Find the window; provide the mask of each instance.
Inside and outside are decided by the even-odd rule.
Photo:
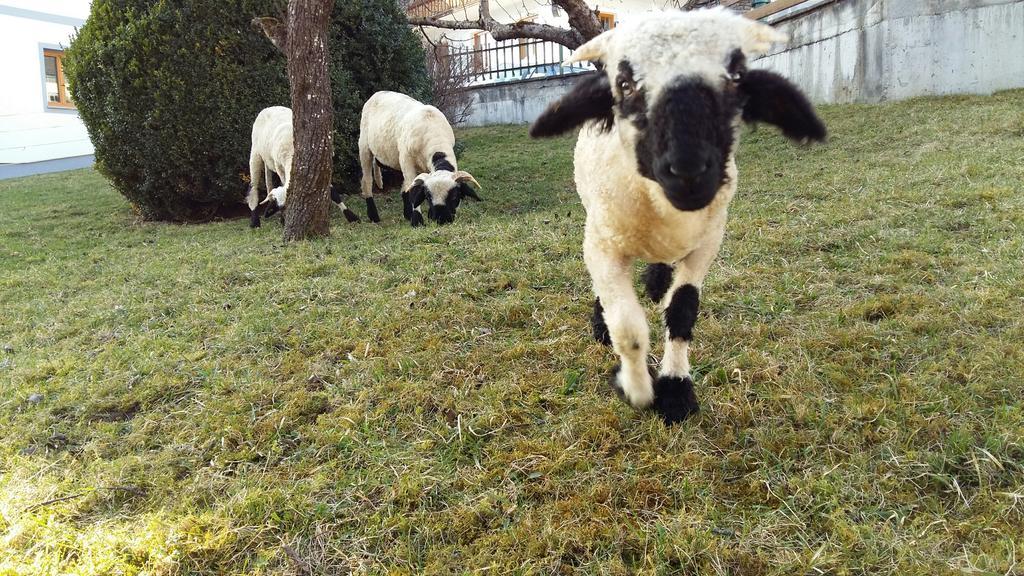
[[[520,66],[529,63],[530,58],[536,56],[536,49],[537,41],[529,39],[519,39],[519,54]],[[531,15],[521,19],[516,23],[524,23],[533,22],[537,19],[535,15]]]
[[[599,12],[597,14],[597,15],[603,31],[607,31],[615,27],[615,17],[613,13]]]
[[[71,100],[67,82],[65,77],[63,63],[63,52],[58,50],[44,49],[43,54],[45,76],[46,104],[48,108],[62,108],[71,109],[75,107]]]
[[[518,39],[519,51],[519,55],[520,65],[528,65],[531,58],[536,56],[536,46],[539,42],[528,39]]]
[[[484,55],[484,51],[486,39],[485,36],[486,32],[481,32],[473,34],[473,42],[472,63],[473,71],[479,73],[485,70]]]

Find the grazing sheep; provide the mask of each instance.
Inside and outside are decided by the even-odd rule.
[[[277,187],[270,191],[254,212],[256,215],[255,227],[259,227],[259,213],[265,218],[269,218],[276,213],[285,209],[287,194],[286,188],[282,185]],[[332,201],[340,207],[349,222],[359,222],[359,218],[344,205],[340,194],[332,183],[329,189],[329,194]]]
[[[747,70],[745,57],[762,54],[786,37],[768,26],[721,9],[662,13],[628,22],[589,41],[574,52],[566,64],[586,60],[601,64],[601,69],[582,78],[569,93],[551,105],[531,127],[531,136],[544,137],[560,134],[582,125],[574,155],[575,182],[586,211],[584,258],[596,296],[592,325],[597,340],[612,345],[620,360],[611,384],[634,407],[651,407],[668,423],[679,422],[699,409],[690,372],[688,349],[697,316],[700,286],[723,241],[728,206],[738,184],[734,155],[741,120],[777,125],[787,137],[798,141],[823,140],[827,131],[804,95],[786,79],[766,70]],[[647,294],[663,307],[666,328],[664,356],[656,378],[648,367],[649,331],[645,314],[633,288],[632,271],[636,258],[650,263],[644,275]]]
[[[435,107],[423,104],[407,95],[393,92],[381,91],[371,96],[363,106],[360,125],[359,150],[362,171],[361,192],[366,201],[368,218],[375,223],[381,221],[372,195],[374,180],[382,188],[382,179],[378,164],[402,171],[403,178],[402,195],[405,217],[414,227],[425,223],[419,206],[426,200],[428,207],[428,217],[439,224],[453,222],[457,208],[464,197],[480,200],[477,194],[480,186],[469,173],[458,170],[454,149],[455,139],[453,131],[445,116]]]
[[[250,227],[254,228],[260,226],[260,218],[264,211],[268,217],[284,207],[294,153],[293,136],[292,111],[288,107],[274,106],[262,110],[255,120],[252,131],[252,146],[250,156],[250,170],[251,184],[246,195],[246,200],[251,212]],[[358,222],[359,218],[341,202],[341,196],[332,186],[330,190],[331,199],[338,205],[349,222]],[[274,172],[281,177],[282,186],[274,189],[263,201],[259,203],[259,189],[262,184],[268,191],[272,185]]]
[[[264,217],[268,218],[280,210],[284,209],[286,201],[287,191],[284,186],[278,186],[269,192],[267,196],[261,204],[266,206],[265,208]]]

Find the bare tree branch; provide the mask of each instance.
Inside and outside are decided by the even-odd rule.
[[[479,16],[477,20],[448,20],[435,17],[417,17],[409,19],[410,24],[416,26],[424,26],[452,30],[483,30],[489,32],[496,41],[523,38],[529,38],[550,41],[574,49],[601,32],[601,26],[595,12],[590,9],[583,0],[552,0],[552,4],[558,6],[567,13],[570,25],[568,29],[550,25],[524,21],[508,24],[500,22],[490,15],[490,0],[479,0]]]
[[[560,8],[565,11],[568,17],[570,28],[579,32],[585,41],[597,36],[603,31],[601,24],[597,16],[597,10],[591,10],[583,0],[552,0],[552,4]]]
[[[432,41],[431,41],[429,37],[426,33],[423,26],[419,26],[418,28],[422,36],[423,40],[431,46],[434,50],[435,54],[438,47],[438,45]]]
[[[434,49],[429,51],[426,58],[427,70],[432,82],[432,104],[443,112],[451,124],[456,125],[465,121],[470,115],[474,97],[465,89],[474,72],[474,61],[468,54],[452,53],[448,45],[443,44],[439,45],[432,42],[424,36],[427,41]]]
[[[297,552],[293,547],[287,544],[283,544],[282,548],[294,565],[299,574],[303,576],[308,576],[311,572],[309,565]]]
[[[262,31],[279,50],[286,53],[287,39],[287,22],[282,19],[271,17],[258,17],[251,20],[251,25],[255,28]]]

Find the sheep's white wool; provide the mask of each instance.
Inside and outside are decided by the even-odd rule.
[[[429,193],[433,204],[444,204],[447,198],[448,193],[461,182],[467,182],[475,189],[479,190],[480,185],[469,173],[462,171],[453,172],[445,170],[436,170],[432,172],[420,174],[416,177],[416,181],[422,181]]]
[[[655,262],[674,263],[724,231],[727,207],[736,190],[737,170],[732,155],[726,161],[726,182],[711,204],[700,210],[683,212],[673,207],[658,184],[639,175],[634,151],[636,130],[629,122],[617,121],[609,133],[593,125],[581,129],[576,148],[574,165],[577,188],[588,214],[586,244],[591,250]],[[699,75],[713,86],[723,83],[730,52],[740,46],[747,55],[765,52],[773,42],[785,39],[785,35],[768,26],[723,9],[711,9],[686,12],[675,11],[655,14],[628,22],[595,38],[578,49],[570,61],[589,59],[602,61],[613,85],[619,62],[629,62],[646,93],[648,103],[656,101],[659,91],[681,76]]]
[[[700,286],[720,246],[725,229],[728,205],[736,191],[737,171],[734,160],[730,157],[726,166],[727,182],[708,206],[697,211],[680,211],[670,204],[658,184],[638,175],[634,153],[623,145],[614,128],[611,133],[602,133],[595,126],[582,129],[576,148],[574,167],[576,187],[586,210],[584,259],[593,281],[595,293],[603,304],[605,317],[614,348],[623,365],[616,380],[626,398],[636,407],[649,406],[654,399],[652,381],[647,368],[649,329],[645,313],[635,294],[632,277],[632,264],[635,259],[672,264],[676,270],[669,296],[680,286],[687,284]],[[689,376],[688,345],[667,340],[662,368],[662,375]]]
[[[652,262],[674,263],[703,243],[708,235],[724,230],[728,205],[736,190],[737,168],[731,156],[726,165],[727,181],[710,204],[703,209],[692,211],[680,211],[671,205],[658,183],[638,175],[634,153],[619,140],[617,127],[605,134],[594,126],[582,129],[577,142],[574,158],[574,175],[578,193],[587,212],[584,248]]]
[[[290,176],[294,152],[292,111],[285,107],[276,106],[264,109],[258,115],[252,128],[252,145],[250,155],[250,171],[251,185],[247,193],[246,202],[252,212],[250,226],[254,227],[259,226],[261,214],[255,209],[262,204],[268,204],[271,198],[275,199],[278,208],[284,208],[290,183]],[[331,191],[331,198],[343,212],[350,222],[358,221],[358,217],[340,200],[340,195],[335,196]],[[282,185],[269,191],[263,202],[259,203],[259,191],[261,187],[268,189],[272,186],[274,172],[280,177]]]
[[[417,181],[422,181],[429,193],[433,204],[444,204],[448,194],[457,184],[455,177],[455,173],[445,170],[440,170],[427,173],[420,174],[414,179]]]
[[[261,185],[269,189],[272,184],[272,173],[278,174],[281,179],[283,188],[287,189],[289,185],[292,160],[294,153],[292,119],[292,111],[285,107],[276,106],[267,108],[261,111],[254,122],[252,133],[252,146],[250,156],[250,176],[252,183],[247,200],[250,209],[254,210],[258,204],[258,191]]]
[[[613,383],[634,407],[652,406],[667,423],[677,422],[700,410],[690,373],[688,353],[698,315],[701,285],[720,248],[724,235],[728,206],[736,191],[738,174],[734,156],[740,121],[774,123],[793,141],[825,140],[827,132],[805,95],[787,79],[767,70],[748,70],[746,60],[786,38],[769,27],[721,9],[650,14],[608,31],[580,47],[569,61],[592,60],[601,64],[601,71],[586,75],[564,96],[550,105],[530,129],[533,137],[550,137],[581,126],[574,156],[574,177],[586,214],[583,255],[596,294],[592,323],[595,339],[613,347],[621,362]],[[642,276],[648,296],[661,302],[665,323],[665,349],[658,376],[654,379],[647,365],[650,335],[645,313],[634,288],[633,265],[637,258],[650,263]]]
[[[280,186],[273,189],[268,195],[264,202],[268,202],[272,198],[274,199],[279,207],[284,207],[285,205],[287,195],[287,191],[284,186]]]

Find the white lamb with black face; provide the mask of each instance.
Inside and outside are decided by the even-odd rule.
[[[785,36],[768,26],[721,9],[653,14],[607,31],[577,49],[567,63],[590,60],[602,69],[581,79],[572,91],[550,106],[531,128],[532,137],[555,136],[582,125],[574,155],[575,182],[587,214],[583,252],[596,296],[592,323],[596,339],[613,347],[621,361],[611,384],[636,408],[651,407],[668,423],[680,421],[698,410],[688,356],[702,282],[722,243],[729,203],[738,187],[734,155],[741,120],[775,124],[790,138],[801,141],[824,140],[827,131],[805,96],[792,84],[773,72],[746,69],[746,57],[764,54],[773,42],[785,40]],[[645,314],[633,288],[632,269],[636,258],[650,263],[644,275],[647,294],[663,307],[666,327],[664,356],[657,377],[648,368],[649,331]]]
[[[285,208],[294,153],[293,134],[293,116],[290,108],[278,106],[264,108],[253,123],[250,158],[250,172],[251,184],[246,193],[246,202],[251,211],[250,228],[260,227],[260,216],[268,217]],[[340,193],[332,185],[328,191],[332,202],[338,205],[349,222],[358,222],[360,218],[343,203]],[[279,176],[282,185],[270,191],[275,173]],[[259,191],[262,185],[269,191],[263,201],[259,201]]]
[[[455,139],[451,126],[442,112],[433,106],[424,104],[406,95],[394,92],[381,91],[372,95],[362,107],[359,139],[358,143],[362,173],[361,192],[366,202],[368,216],[372,222],[380,222],[373,195],[373,181],[382,188],[382,179],[378,164],[401,171],[403,176],[402,194],[405,218],[415,227],[424,223],[420,205],[427,203],[427,217],[441,225],[453,222],[461,200],[466,197],[479,201],[478,191],[481,185],[467,172],[458,170],[454,151]]]

